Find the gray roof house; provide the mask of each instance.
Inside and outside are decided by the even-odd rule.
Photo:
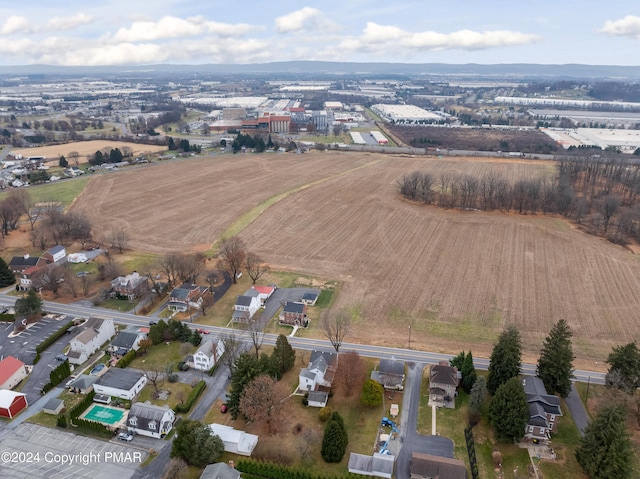
[[[98,380],[98,376],[95,376],[83,374],[70,384],[69,389],[75,392],[85,394],[89,393],[92,389],[94,383]]]
[[[147,377],[142,373],[126,369],[116,368],[109,368],[93,385],[95,393],[130,400],[134,399],[139,393],[147,382]]]
[[[138,402],[132,405],[129,411],[126,425],[130,430],[134,430],[138,434],[156,438],[161,438],[170,432],[175,421],[175,415],[173,410],[168,407],[164,407]]]
[[[550,437],[550,433],[557,431],[557,418],[563,414],[560,408],[560,400],[557,396],[548,394],[543,382],[540,378],[533,376],[524,376],[522,382],[526,397],[529,409],[529,419],[527,423],[525,434],[526,439],[541,441],[547,441]]]
[[[403,390],[403,383],[405,378],[404,371],[404,361],[392,359],[381,359],[377,371],[372,371],[370,378],[383,385],[385,389]]]
[[[434,404],[439,407],[455,408],[455,397],[457,394],[457,388],[461,379],[461,375],[455,367],[449,365],[447,361],[442,361],[437,365],[431,366],[430,375],[430,393],[429,405]]]
[[[349,458],[348,467],[348,471],[351,473],[370,476],[386,478],[391,478],[393,473],[394,463],[395,456],[377,453],[375,453],[371,456],[364,455],[355,453],[351,453]]]
[[[320,387],[330,388],[334,377],[337,365],[338,357],[336,353],[320,351],[315,350],[311,354],[309,364],[307,368],[301,368],[299,375],[299,383],[298,390],[302,392],[307,392],[316,391]]]
[[[416,452],[413,451],[410,469],[410,475],[411,479],[430,479],[434,478],[441,479],[467,479],[467,474],[466,467],[464,462],[460,460]]]
[[[199,479],[240,479],[240,472],[225,463],[217,463],[213,464],[210,464],[206,466]]]

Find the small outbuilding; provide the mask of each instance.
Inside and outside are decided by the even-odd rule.
[[[49,414],[53,415],[57,415],[61,413],[64,408],[64,401],[60,399],[56,398],[51,398],[45,405],[43,408],[43,412]]]
[[[9,418],[13,418],[28,406],[26,396],[26,394],[4,389],[0,389],[0,416]]]
[[[243,431],[237,430],[230,426],[215,423],[210,425],[211,433],[220,437],[223,442],[225,451],[235,454],[247,456],[250,456],[258,441],[258,435],[249,434]]]

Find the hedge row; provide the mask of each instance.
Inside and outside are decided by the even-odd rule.
[[[203,381],[199,381],[190,393],[186,402],[182,404],[179,404],[174,407],[174,411],[177,413],[185,413],[189,412],[191,408],[205,388],[207,384]]]
[[[236,465],[236,469],[241,472],[243,477],[266,479],[353,479],[361,477],[355,474],[331,475],[318,474],[305,470],[294,467],[280,465],[267,462],[258,461],[251,459],[240,459]]]
[[[69,415],[70,419],[74,419],[81,415],[84,410],[88,408],[93,401],[95,394],[93,390],[88,394],[76,405],[69,411]]]
[[[0,322],[14,322],[15,320],[15,314],[3,313],[1,314],[0,315]]]
[[[50,380],[42,389],[42,394],[44,395],[52,389],[59,384],[66,378],[71,374],[70,367],[68,360],[66,360],[59,365],[53,370],[50,373]],[[38,360],[40,358],[37,356]]]
[[[110,436],[114,433],[106,426],[98,422],[79,418],[74,418],[70,420],[72,426],[78,427],[80,429],[90,432],[98,434],[102,434]]]
[[[65,334],[70,327],[73,326],[74,322],[70,321],[61,328],[39,344],[36,348],[36,352],[39,353],[43,352],[45,350],[52,344]]]
[[[132,349],[124,355],[121,359],[117,361],[116,366],[116,367],[121,368],[126,368],[136,357],[136,350]]]

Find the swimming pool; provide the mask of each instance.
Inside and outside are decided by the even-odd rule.
[[[89,375],[97,375],[106,367],[105,364],[101,363],[97,365],[90,371]]]
[[[91,420],[103,423],[110,425],[114,425],[122,420],[125,414],[124,410],[94,404],[83,416],[83,419]]]

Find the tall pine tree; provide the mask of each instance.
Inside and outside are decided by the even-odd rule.
[[[466,355],[463,363],[461,371],[462,375],[462,386],[466,393],[470,393],[475,382],[477,378],[475,368],[473,362],[473,358],[472,353],[470,350]]]
[[[636,342],[632,342],[625,345],[613,348],[606,361],[610,366],[606,376],[606,382],[607,386],[616,388],[632,394],[640,387],[640,351]]]
[[[0,258],[0,287],[6,287],[15,284],[16,280],[14,273],[10,270],[7,264],[4,259]]]
[[[340,462],[345,454],[348,443],[348,435],[342,418],[339,413],[334,412],[331,416],[325,427],[325,431],[322,443],[321,452],[323,459],[327,462]]]
[[[586,474],[593,479],[607,479],[611,478],[622,479],[630,478],[632,473],[632,462],[633,453],[628,432],[625,423],[625,412],[622,406],[614,405],[603,408],[589,424],[585,430],[580,445],[575,454],[578,462]]]
[[[504,384],[510,379],[519,375],[521,367],[521,361],[522,347],[520,334],[514,326],[510,326],[500,334],[497,344],[494,347],[490,359],[488,380],[487,381],[487,389],[492,395],[495,394],[500,385]]]
[[[291,369],[295,363],[295,352],[286,338],[283,334],[280,334],[276,340],[276,344],[271,356],[272,366],[277,379],[281,378],[283,374]]]
[[[573,376],[573,361],[575,357],[572,351],[571,337],[572,333],[569,327],[564,319],[560,319],[552,328],[549,335],[544,341],[537,367],[537,375],[543,382],[547,391],[552,394],[556,393],[565,398],[568,396],[571,390],[571,379]]]
[[[513,442],[521,440],[524,437],[526,425],[529,418],[529,411],[525,392],[519,377],[513,377],[498,387],[490,404],[489,410],[489,414],[497,435],[498,439],[507,442]]]

